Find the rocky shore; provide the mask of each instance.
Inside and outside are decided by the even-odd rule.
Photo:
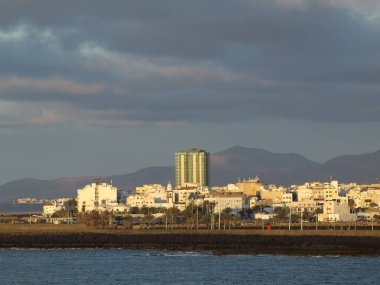
[[[319,235],[297,233],[296,235],[284,234],[239,233],[181,232],[151,232],[147,231],[123,232],[113,231],[73,232],[60,232],[0,232],[0,248],[36,248],[43,249],[66,248],[114,248],[137,249],[156,249],[190,251],[209,251],[219,254],[275,254],[298,255],[355,255],[380,256],[380,236],[343,235],[339,234]]]

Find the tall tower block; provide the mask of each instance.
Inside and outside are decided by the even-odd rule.
[[[175,171],[176,186],[179,187],[183,186],[187,184],[197,184],[201,186],[209,186],[210,182],[210,154],[204,150],[200,150],[196,148],[190,148],[175,153]]]

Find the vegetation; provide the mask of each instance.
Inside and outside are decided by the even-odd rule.
[[[282,220],[286,220],[285,219],[287,216],[289,212],[287,209],[288,208],[282,207],[278,207],[274,209],[274,212],[276,219]]]
[[[93,210],[95,211],[89,212],[81,213],[77,215],[77,223],[80,224],[84,224],[87,226],[95,228],[101,228],[103,229],[108,227],[112,225],[114,225],[114,214],[111,212],[106,211],[100,212]]]

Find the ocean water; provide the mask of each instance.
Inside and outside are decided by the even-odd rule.
[[[11,212],[42,212],[43,210],[43,205],[41,204],[0,204],[0,212],[8,213]]]
[[[100,249],[98,250],[0,250],[0,284],[129,284],[264,284],[380,284],[380,258],[375,257],[319,256],[305,256],[241,255],[229,255],[219,256],[208,253],[165,251]]]

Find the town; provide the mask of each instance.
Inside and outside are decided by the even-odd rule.
[[[93,182],[77,190],[77,198],[52,199],[43,205],[43,214],[26,217],[28,223],[83,223],[94,226],[122,225],[135,228],[164,227],[168,229],[185,225],[190,228],[226,229],[237,224],[251,221],[268,229],[275,224],[290,228],[297,225],[302,229],[313,223],[316,227],[326,224],[347,223],[351,229],[356,227],[358,221],[370,222],[373,230],[374,223],[380,220],[380,184],[361,184],[352,183],[344,184],[332,179],[327,182],[306,182],[302,185],[292,185],[287,187],[264,183],[259,177],[243,179],[238,179],[233,183],[221,186],[210,186],[210,154],[203,150],[192,148],[175,153],[175,186],[169,180],[167,185],[149,184],[136,187],[130,196],[126,190],[119,189],[110,182],[102,182],[100,178],[95,178]],[[21,203],[26,203],[34,200],[19,199]]]

